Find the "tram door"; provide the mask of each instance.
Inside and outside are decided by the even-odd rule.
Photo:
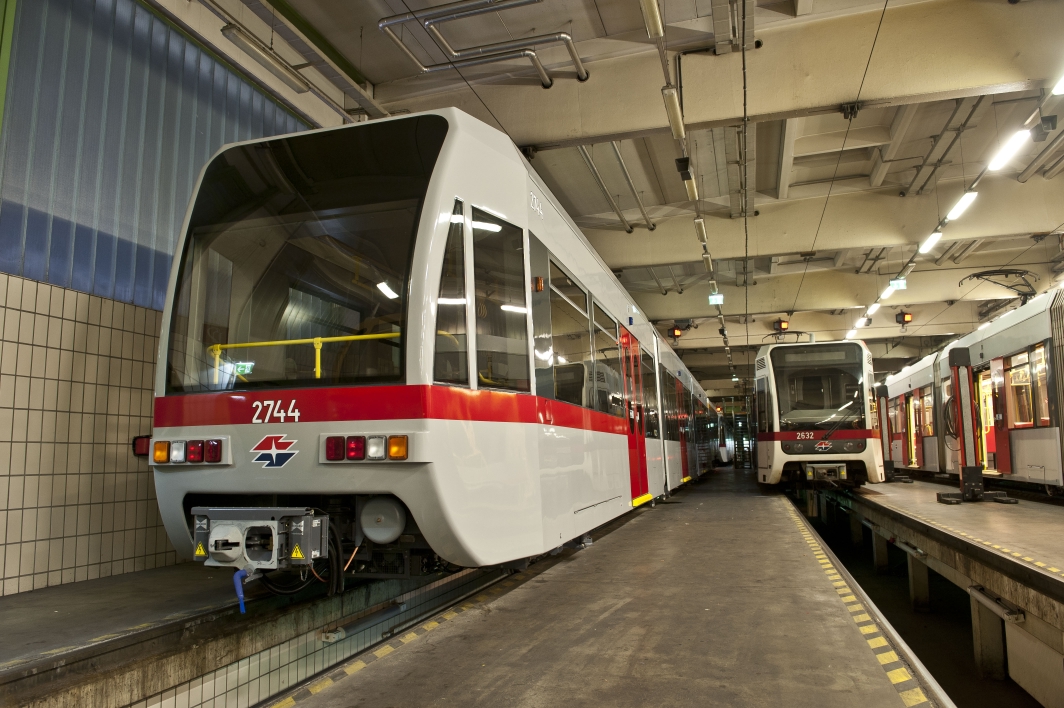
[[[640,344],[625,328],[621,327],[621,356],[624,378],[624,394],[628,432],[628,448],[630,465],[631,497],[633,501],[640,503],[649,500],[647,469],[646,424],[644,413],[642,371],[640,364]]]
[[[978,373],[978,403],[980,428],[979,437],[980,456],[987,471],[996,471],[996,440],[994,416],[994,396],[993,375],[989,369]]]

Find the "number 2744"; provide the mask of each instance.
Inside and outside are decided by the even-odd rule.
[[[251,404],[255,412],[251,423],[265,423],[273,421],[286,422],[290,417],[294,422],[298,422],[300,417],[300,411],[296,406],[296,402],[294,399],[289,402],[286,410],[281,400],[271,401],[256,401]]]

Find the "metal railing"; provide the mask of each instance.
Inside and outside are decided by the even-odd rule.
[[[311,344],[315,347],[315,379],[321,379],[321,346],[326,343],[378,340],[397,338],[402,335],[399,331],[389,333],[383,333],[310,338],[226,344],[214,344],[209,346],[208,350],[214,361],[213,384],[218,385],[222,351],[234,349]]]

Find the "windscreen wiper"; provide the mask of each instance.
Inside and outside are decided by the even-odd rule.
[[[859,409],[853,407],[824,435],[822,439],[825,440],[829,439],[832,434],[837,431],[842,424]]]

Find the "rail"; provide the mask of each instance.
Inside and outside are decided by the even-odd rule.
[[[208,350],[214,360],[213,384],[218,385],[219,372],[221,363],[221,355],[224,350],[277,346],[312,344],[315,349],[315,379],[321,379],[321,347],[325,343],[377,340],[396,338],[400,336],[399,332],[351,335],[329,337],[319,337],[298,339],[209,345]]]

